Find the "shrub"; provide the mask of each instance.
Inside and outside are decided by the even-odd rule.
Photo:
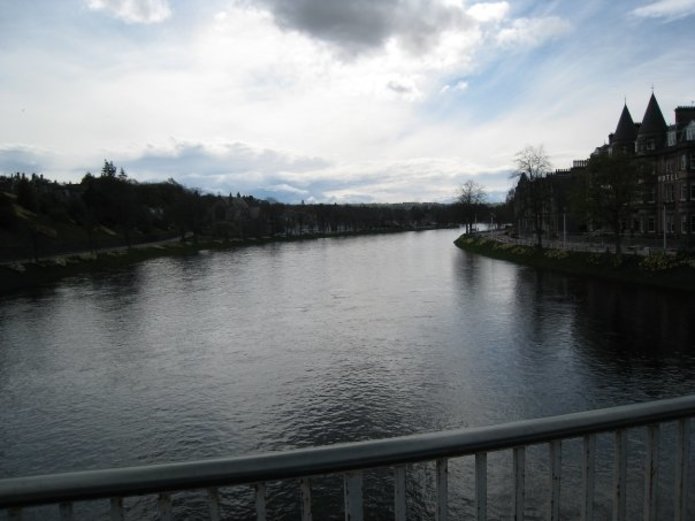
[[[656,252],[646,256],[640,261],[639,266],[642,269],[648,271],[662,271],[674,268],[682,264],[683,261],[660,252]]]
[[[569,257],[569,253],[565,250],[557,249],[550,249],[545,252],[545,257],[549,258],[550,259],[558,259],[556,260],[564,259]]]

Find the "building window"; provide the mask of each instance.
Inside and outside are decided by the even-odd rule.
[[[651,203],[655,202],[656,190],[654,186],[648,188],[647,195],[647,203]]]
[[[695,182],[692,182],[690,186],[690,198],[691,200],[695,200]]]
[[[686,234],[687,232],[687,216],[685,215],[681,215],[681,232],[682,234]]]
[[[676,220],[674,215],[667,215],[666,218],[666,229],[667,233],[674,233],[675,229],[675,220]]]
[[[690,170],[695,169],[695,152],[691,152],[690,155]]]
[[[686,128],[686,140],[689,141],[694,141],[695,139],[695,122],[690,122],[690,123]]]
[[[691,214],[690,219],[690,229],[691,231],[695,231],[695,214]]]
[[[667,202],[671,202],[674,201],[674,185],[671,183],[670,183],[662,185],[663,189],[662,193],[663,197],[663,201]]]
[[[676,130],[672,130],[668,132],[667,137],[667,142],[668,146],[675,146],[676,142]]]
[[[649,217],[648,220],[648,232],[653,233],[655,230],[655,218],[653,217]]]
[[[687,185],[684,181],[680,186],[681,186],[681,198],[680,196],[681,201],[685,201],[687,198]]]
[[[686,170],[687,164],[687,158],[686,154],[682,154],[681,159],[680,169],[682,170]]]

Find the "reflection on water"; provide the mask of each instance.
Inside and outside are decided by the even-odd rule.
[[[0,477],[221,456],[385,437],[450,428],[484,425],[695,392],[694,296],[564,277],[466,253],[453,246],[456,230],[264,245],[189,257],[155,259],[121,271],[68,279],[55,287],[0,300]],[[412,511],[427,519],[433,484],[426,464],[415,468],[409,487]],[[452,476],[462,484],[452,489],[453,512],[470,512],[471,467],[464,461],[452,465]],[[506,455],[491,457],[491,500],[505,497]],[[281,487],[273,504],[277,518],[288,518],[296,491]],[[228,493],[223,501],[242,520],[252,515],[247,496]],[[148,498],[134,500],[130,507],[137,518],[150,516],[154,505]],[[203,512],[202,495],[180,500],[181,513]],[[389,499],[369,498],[368,509],[376,518],[390,509]],[[323,520],[336,502],[314,494]],[[389,488],[389,478],[372,477],[367,486]],[[490,506],[494,516],[506,511],[506,499]],[[530,496],[529,516],[544,513]],[[327,478],[325,488],[335,490],[336,484]]]

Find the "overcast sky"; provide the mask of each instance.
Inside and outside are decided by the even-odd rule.
[[[241,192],[288,202],[385,202],[450,200],[464,181],[474,178],[497,200],[512,186],[513,155],[527,144],[544,144],[555,168],[569,167],[573,159],[584,158],[615,129],[625,98],[636,122],[641,119],[653,87],[668,123],[677,105],[689,105],[695,97],[695,0],[596,0],[468,2],[457,0],[206,0],[0,0],[0,173],[37,172],[53,179],[79,181],[87,171],[97,172],[108,158],[138,181],[174,179],[186,185],[217,193]]]

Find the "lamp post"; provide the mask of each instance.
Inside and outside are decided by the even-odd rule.
[[[663,204],[663,248],[664,252],[666,252],[667,245],[666,230],[666,206],[667,205]]]

